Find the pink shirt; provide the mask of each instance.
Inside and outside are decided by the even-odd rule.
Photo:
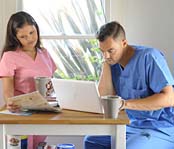
[[[15,88],[14,94],[15,96],[18,95],[35,91],[35,88],[34,77],[40,76],[51,77],[56,69],[56,66],[46,49],[40,50],[42,49],[38,49],[37,52],[37,54],[35,60],[34,60],[28,55],[26,53],[19,49],[15,50],[17,51],[9,51],[4,53],[2,58],[0,62],[0,77],[10,76],[14,76],[14,90]]]

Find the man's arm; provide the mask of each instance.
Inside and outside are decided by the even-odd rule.
[[[111,74],[111,70],[110,65],[106,62],[104,62],[102,68],[102,70],[99,82],[98,88],[100,95],[100,96],[111,95],[115,95],[114,87],[113,86]]]
[[[123,109],[140,110],[157,110],[165,107],[169,107],[174,106],[174,93],[173,88],[170,84],[169,86],[164,87],[160,93],[157,93],[151,96],[145,97],[147,98],[142,98],[141,100],[135,99],[126,100],[124,103],[124,107],[121,108]]]

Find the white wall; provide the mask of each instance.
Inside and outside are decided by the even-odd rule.
[[[0,50],[1,52],[3,41],[3,19],[4,13],[3,15],[4,10],[3,12],[3,7],[4,3],[3,5],[3,0],[0,0]]]
[[[111,19],[114,20],[118,20],[125,28],[127,34],[127,38],[130,44],[141,44],[150,46],[158,48],[162,50],[166,56],[169,66],[173,74],[174,66],[174,32],[174,18],[173,20],[174,11],[173,7],[174,5],[174,1],[172,0],[118,0],[112,0],[112,4],[111,7],[113,11],[112,12]]]
[[[0,50],[1,52],[4,43],[5,37],[6,27],[8,20],[12,13],[14,13],[16,10],[16,0],[0,0]]]

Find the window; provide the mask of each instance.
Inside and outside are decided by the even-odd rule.
[[[40,29],[43,46],[47,49],[53,58],[58,68],[56,72],[56,77],[76,79],[89,80],[98,80],[99,75],[101,70],[101,62],[102,56],[100,51],[98,48],[98,44],[95,38],[95,34],[98,29],[106,22],[106,11],[105,7],[109,5],[104,4],[110,0],[65,0],[61,1],[57,0],[22,0],[22,9],[27,12],[28,12],[34,17],[38,24]]]

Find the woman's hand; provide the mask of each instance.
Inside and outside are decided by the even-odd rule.
[[[6,105],[6,108],[11,112],[15,112],[13,113],[20,112],[21,108],[20,106],[14,104],[14,102],[10,101],[8,101]]]

